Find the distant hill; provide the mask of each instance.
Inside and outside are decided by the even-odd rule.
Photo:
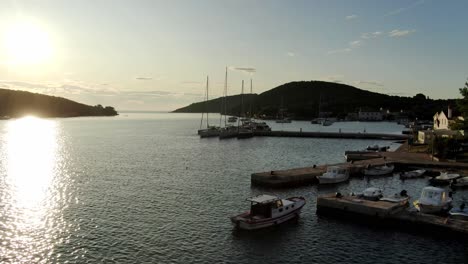
[[[408,113],[409,117],[417,117],[420,119],[431,119],[436,111],[446,110],[449,104],[455,108],[455,100],[432,100],[421,94],[411,97],[392,96],[368,91],[364,90],[348,85],[330,82],[316,81],[299,81],[284,84],[260,94],[244,94],[244,113],[250,109],[250,105],[252,102],[252,113],[259,115],[263,115],[273,117],[278,113],[280,108],[285,108],[290,116],[296,119],[310,119],[318,116],[319,108],[323,112],[331,112],[334,116],[343,117],[348,113],[352,112],[356,112],[360,109],[369,109],[378,110],[381,108],[388,109],[393,112],[399,112],[402,110]],[[206,102],[200,102],[175,110],[174,112],[196,113],[204,111],[215,112],[219,113],[221,108],[222,98],[218,98]],[[241,111],[240,107],[241,95],[236,95],[227,97],[227,114],[234,115],[239,115]]]
[[[27,115],[33,115],[41,117],[66,117],[89,116],[114,116],[118,114],[112,106],[104,107],[100,105],[95,106],[91,106],[75,102],[64,98],[22,91],[4,89],[0,89],[0,116],[20,117]]]

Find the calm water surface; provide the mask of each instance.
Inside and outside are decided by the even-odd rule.
[[[315,213],[315,201],[318,194],[339,191],[345,193],[362,190],[370,186],[382,187],[387,195],[406,189],[410,195],[418,196],[422,187],[427,183],[425,179],[401,182],[396,176],[373,179],[352,179],[350,183],[326,188],[311,186],[283,190],[256,188],[250,186],[251,172],[306,166],[323,163],[342,162],[344,150],[361,149],[371,144],[389,145],[395,149],[399,144],[379,141],[299,138],[257,138],[242,140],[201,139],[195,134],[200,122],[199,115],[183,114],[146,114],[124,113],[116,118],[26,119],[0,121],[0,263],[94,263],[98,262],[121,263],[359,263],[468,263],[468,242],[412,232],[378,228],[371,225],[349,223],[344,219],[317,217]],[[244,198],[262,193],[273,193],[284,197],[298,195],[305,196],[308,202],[299,221],[272,229],[251,233],[233,231],[228,217],[249,208]],[[399,133],[403,128],[393,123],[364,123],[360,122],[336,123],[329,127],[323,127],[304,122],[294,122],[290,124],[271,124],[276,129],[314,131],[357,131]],[[468,193],[464,191],[453,194],[457,203],[468,197]],[[211,122],[220,122],[214,114]]]

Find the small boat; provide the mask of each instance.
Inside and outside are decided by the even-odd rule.
[[[259,132],[266,132],[271,131],[271,127],[265,122],[256,122],[254,121],[249,123],[250,127],[254,130],[252,131]]]
[[[331,126],[333,123],[333,121],[326,119],[322,122],[322,126]]]
[[[440,175],[433,178],[429,181],[434,184],[444,185],[449,184],[454,180],[455,180],[461,177],[460,175],[455,173],[441,172]]]
[[[292,122],[291,119],[287,118],[282,118],[284,119],[279,119],[274,122],[278,123],[291,123]]]
[[[221,139],[236,138],[238,133],[238,127],[236,126],[228,126],[230,125],[220,129],[219,138]]]
[[[450,217],[455,219],[468,220],[468,208],[465,207],[465,203],[462,203],[459,208],[452,208],[449,212]]]
[[[198,130],[198,134],[199,134],[201,138],[212,137],[216,137],[220,135],[220,129],[219,127],[211,126],[206,129],[202,129]]]
[[[337,166],[329,166],[324,174],[321,175],[316,177],[318,180],[320,184],[330,184],[342,182],[347,181],[349,178],[349,169]]]
[[[366,168],[364,171],[364,175],[371,176],[377,176],[389,174],[394,170],[394,166],[392,163],[390,166],[386,164],[383,165]]]
[[[243,139],[250,138],[254,136],[254,133],[252,129],[248,127],[239,127],[237,134],[237,138],[239,139]]]
[[[383,197],[382,190],[379,188],[374,187],[370,187],[366,189],[365,189],[361,195],[360,196],[364,199],[374,201],[376,201]]]
[[[397,203],[403,206],[408,206],[410,197],[407,195],[407,191],[406,190],[402,190],[399,194],[397,193],[391,196],[387,197],[383,197],[378,200],[383,201],[385,201],[393,203]]]
[[[424,187],[421,194],[420,198],[413,203],[416,209],[422,213],[426,213],[435,214],[447,212],[451,207],[452,199],[447,191],[441,188],[435,187],[429,186],[431,187]]]
[[[410,171],[400,173],[400,178],[402,179],[406,179],[422,177],[425,174],[426,170],[420,169],[416,170]]]
[[[228,122],[231,123],[237,122],[238,118],[234,116],[230,116],[228,119]]]
[[[313,119],[311,122],[311,124],[320,124],[320,121],[317,119]]]
[[[366,151],[383,151],[383,152],[387,151],[390,147],[388,146],[380,147],[379,145],[369,146],[371,145],[367,146]]]
[[[456,179],[452,180],[451,186],[454,187],[460,188],[464,187],[468,187],[468,177],[463,177]]]
[[[297,217],[300,215],[302,207],[306,204],[304,197],[293,197],[285,199],[281,199],[276,196],[263,194],[254,197],[248,198],[247,201],[251,202],[251,207],[249,211],[230,218],[235,227],[240,229],[251,230],[259,229],[277,225]]]

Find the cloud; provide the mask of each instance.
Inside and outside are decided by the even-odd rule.
[[[376,81],[369,81],[361,80],[357,82],[356,81],[356,85],[369,85],[383,87],[384,85],[383,83]]]
[[[285,54],[290,57],[295,57],[296,55],[296,53],[289,51]]]
[[[345,17],[346,20],[350,20],[358,18],[358,16],[354,14],[350,15],[349,15]]]
[[[256,72],[256,69],[251,67],[238,67],[232,66],[228,68],[232,70],[240,71],[244,72],[249,73],[251,74]]]
[[[319,78],[319,80],[323,81],[339,83],[343,83],[344,82],[343,80],[344,76],[343,75],[335,74],[337,75],[332,75]]]
[[[350,48],[345,48],[341,49],[333,50],[327,52],[328,55],[336,54],[341,53],[347,53],[352,51],[352,49]]]
[[[415,32],[415,30],[403,30],[395,29],[393,30],[389,32],[388,31],[388,36],[393,37],[401,37],[409,35]]]
[[[150,77],[137,77],[134,79],[139,80],[147,81],[145,80],[151,80],[154,78]]]
[[[424,0],[419,0],[410,5],[405,7],[399,8],[388,13],[383,16],[385,17],[397,15],[401,13],[409,10],[424,3],[426,1]]]
[[[363,43],[359,40],[354,40],[356,41],[352,41],[348,44],[352,47],[354,48],[357,47],[358,47]]]
[[[361,36],[362,39],[371,39],[379,37],[379,36],[383,34],[382,33],[381,31],[377,31],[373,32],[370,32],[362,33]]]

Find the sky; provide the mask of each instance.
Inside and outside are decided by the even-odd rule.
[[[202,0],[198,1],[118,0],[34,1],[0,0],[0,88],[24,90],[68,98],[89,105],[101,104],[114,106],[118,110],[142,110],[169,111],[203,99],[208,75],[210,98],[222,96],[225,72],[228,66],[228,94],[240,94],[242,80],[246,80],[246,91],[250,90],[249,82],[253,79],[253,93],[260,93],[291,81],[320,80],[349,84],[359,88],[392,95],[409,96],[422,93],[432,98],[457,98],[468,76],[468,1],[444,1],[428,0],[398,1],[362,0],[284,1]]]

